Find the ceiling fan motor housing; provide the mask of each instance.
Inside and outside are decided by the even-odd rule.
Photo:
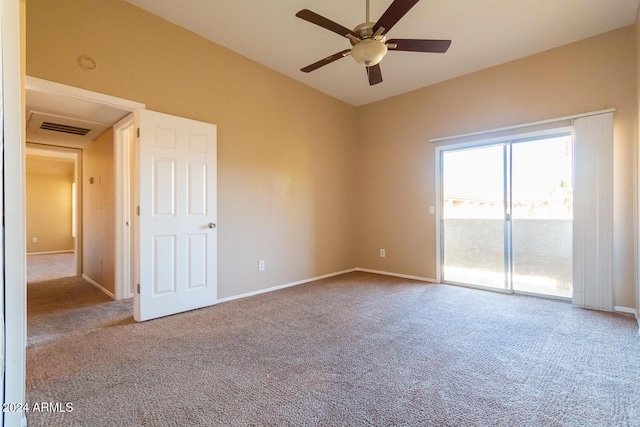
[[[375,23],[371,22],[366,22],[355,27],[353,31],[358,35],[361,40],[360,41],[349,38],[353,47],[351,51],[351,55],[358,64],[366,66],[373,66],[379,63],[387,53],[387,47],[385,43],[386,36],[382,35],[374,35],[373,30]]]
[[[373,35],[373,28],[375,24],[376,23],[370,22],[365,22],[355,27],[353,31],[355,33],[361,38],[359,39],[363,39],[371,38]],[[352,43],[353,45],[353,41],[352,39]]]

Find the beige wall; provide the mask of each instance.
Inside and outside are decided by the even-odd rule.
[[[145,103],[148,109],[212,123],[218,125],[218,153],[219,297],[227,297],[354,267],[353,186],[355,179],[354,156],[356,109],[197,36],[120,0],[83,1],[79,0],[28,0],[27,5],[27,74],[33,76]],[[90,73],[78,67],[77,56],[89,54],[97,61],[97,68]],[[266,271],[258,272],[259,259],[266,259]]]
[[[635,30],[632,26],[355,109],[119,0],[92,2],[77,0],[29,0],[27,7],[27,74],[145,103],[149,109],[218,124],[219,297],[226,297],[357,266],[431,278],[436,277],[435,217],[428,214],[428,207],[435,204],[434,148],[428,139],[607,108],[615,107],[615,305],[634,307],[633,179],[634,127],[637,119],[635,79]],[[91,54],[99,64],[90,73],[77,66],[78,55]],[[267,270],[261,274],[257,271],[257,260],[266,259]],[[378,249],[387,249],[387,258],[379,258]]]
[[[74,180],[73,172],[69,174],[32,172],[26,171],[26,187],[27,253],[66,251],[74,251],[75,241],[72,235],[72,184]],[[38,242],[32,242],[33,238],[37,238]]]
[[[88,145],[83,149],[82,164],[83,189],[82,194],[83,228],[82,273],[88,277],[108,291],[115,294],[114,269],[114,220],[115,216],[114,207],[115,189],[114,191],[113,131],[110,129]],[[93,177],[93,183],[88,182]]]
[[[614,140],[614,229],[615,305],[635,307],[634,279],[633,204],[633,139],[636,116],[635,67],[635,28],[630,26],[619,30],[481,71],[359,108],[358,162],[359,176],[357,220],[358,228],[357,266],[431,278],[436,278],[436,217],[428,213],[429,206],[435,206],[434,146],[428,139],[483,130],[615,107]],[[379,258],[379,248],[386,248],[386,258]]]
[[[635,30],[636,66],[636,104],[635,141],[635,168],[636,180],[634,188],[635,200],[635,212],[636,226],[634,236],[636,240],[636,316],[640,322],[640,245],[638,241],[640,234],[640,7],[636,16]]]

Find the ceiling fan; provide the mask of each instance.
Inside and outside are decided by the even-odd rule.
[[[348,39],[353,47],[327,57],[301,69],[301,71],[308,73],[344,57],[351,55],[357,63],[366,67],[368,78],[370,85],[376,85],[383,81],[381,70],[379,63],[389,50],[419,52],[443,53],[447,51],[452,40],[397,39],[387,39],[385,34],[420,0],[395,0],[383,14],[377,22],[369,22],[370,9],[369,0],[366,0],[366,21],[351,30],[307,9],[299,11],[296,16],[340,35]]]

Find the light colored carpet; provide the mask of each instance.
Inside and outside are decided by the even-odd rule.
[[[173,426],[256,425],[289,426],[313,425],[508,426],[631,426],[640,424],[640,338],[634,317],[586,310],[561,302],[486,292],[444,285],[434,285],[364,273],[353,273],[143,323],[134,323],[131,318],[131,301],[103,302],[97,289],[95,305],[83,304],[77,309],[38,308],[29,285],[29,347],[27,351],[27,401],[73,402],[73,413],[28,413],[28,426]]]
[[[75,253],[71,252],[64,253],[42,254],[37,254],[27,255],[27,282],[29,283],[45,281],[72,276],[76,276]]]

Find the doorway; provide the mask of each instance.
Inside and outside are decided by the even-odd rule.
[[[81,275],[81,267],[79,213],[80,200],[79,177],[80,151],[75,149],[45,146],[36,144],[28,144],[26,152],[26,174],[27,282],[31,283]]]
[[[572,294],[573,166],[573,138],[570,131],[533,137],[518,138],[492,143],[466,144],[462,146],[443,147],[439,150],[441,195],[440,253],[442,281],[446,283],[466,285],[502,291],[549,296],[554,298],[569,299]]]
[[[123,263],[129,262],[129,241],[117,237],[128,232],[121,230],[127,223],[128,217],[123,219],[122,203],[130,197],[130,182],[122,180],[123,173],[129,171],[130,138],[122,138],[120,130],[113,127],[137,109],[144,108],[143,104],[27,76],[25,84],[27,121],[26,126],[26,141],[53,150],[74,150],[86,160],[78,164],[78,210],[76,229],[78,233],[76,252],[79,256],[77,274],[112,298],[118,299],[131,297],[130,282],[122,283],[123,278],[128,278],[129,274],[120,274]],[[105,233],[105,229],[114,229],[111,233]],[[101,238],[100,233],[105,234],[108,238]],[[99,148],[95,143],[100,140]]]

